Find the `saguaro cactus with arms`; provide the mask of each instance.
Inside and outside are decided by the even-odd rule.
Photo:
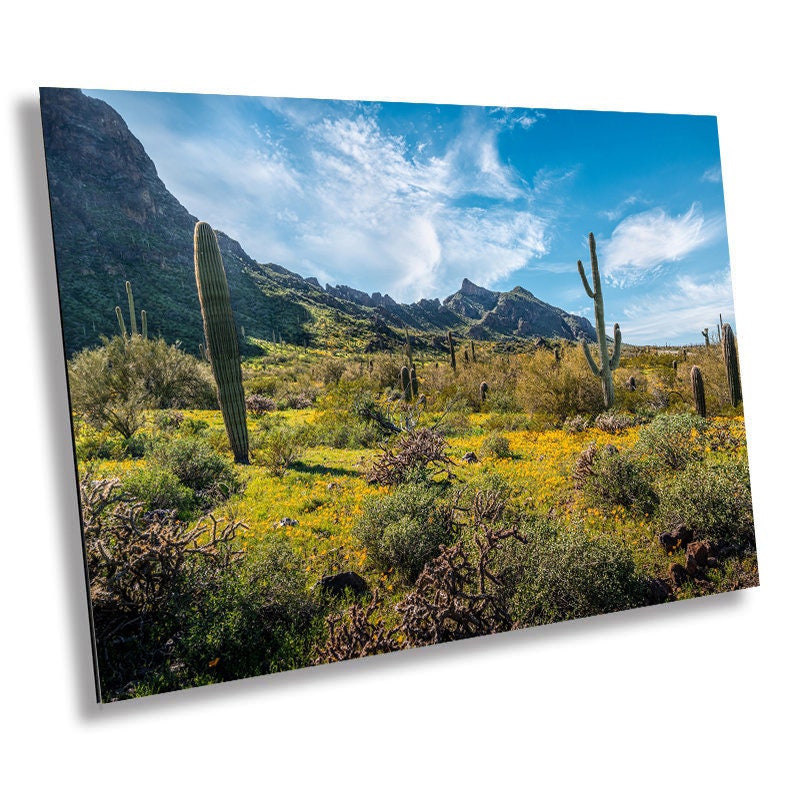
[[[622,341],[620,328],[618,324],[614,324],[614,347],[613,352],[610,356],[606,340],[603,298],[594,234],[590,232],[589,240],[592,274],[592,286],[590,286],[581,260],[577,262],[578,268],[586,293],[594,302],[596,326],[600,357],[600,366],[595,362],[585,338],[581,340],[585,356],[592,372],[601,379],[605,407],[610,408],[614,402],[614,391],[612,373],[619,365]]]

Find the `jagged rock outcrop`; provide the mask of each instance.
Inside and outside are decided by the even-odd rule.
[[[470,338],[482,340],[506,337],[532,338],[539,337],[557,337],[574,340],[583,335],[589,340],[596,339],[594,329],[586,318],[570,314],[539,299],[527,290],[519,286],[508,292],[492,292],[464,279],[461,290],[445,299],[444,305],[475,321],[466,332]]]

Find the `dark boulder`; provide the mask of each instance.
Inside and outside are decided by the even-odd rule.
[[[355,594],[364,594],[369,592],[369,587],[365,580],[357,574],[351,571],[347,571],[331,575],[323,576],[318,583],[319,587],[324,591],[337,595],[342,595],[349,589]]]
[[[685,547],[693,538],[693,533],[689,527],[684,523],[678,523],[671,531],[663,533],[659,535],[659,541],[662,546],[669,553],[681,547]]]

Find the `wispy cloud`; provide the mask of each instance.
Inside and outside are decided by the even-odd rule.
[[[667,290],[643,297],[624,308],[624,321],[620,321],[624,340],[633,343],[656,343],[660,341],[668,341],[674,343],[686,343],[702,341],[702,328],[713,326],[720,314],[729,319],[733,317],[733,299],[729,272],[722,272],[706,281],[699,281],[695,278],[685,275],[677,277]]]
[[[717,166],[706,169],[701,178],[702,182],[721,183],[722,179],[721,168]]]
[[[705,218],[699,204],[694,202],[686,213],[673,217],[660,208],[650,210],[630,216],[622,220],[612,233],[610,240],[600,243],[599,248],[603,255],[604,274],[616,286],[628,286],[636,283],[666,264],[679,261],[701,247],[715,240],[724,231],[724,220],[720,217]]]
[[[489,285],[547,252],[547,223],[532,211],[533,192],[511,167],[500,161],[494,126],[470,115],[444,151],[434,152],[383,131],[375,115],[364,111],[354,114],[325,114],[312,121],[304,113],[303,149],[290,152],[268,134],[261,134],[255,147],[235,156],[236,164],[216,164],[223,174],[236,174],[248,187],[235,206],[236,228],[228,232],[241,237],[245,249],[264,260],[279,261],[292,269],[319,276],[337,275],[336,282],[349,282],[362,289],[389,292],[399,300],[413,300],[455,287],[465,275]],[[292,125],[298,113],[294,108],[284,120]],[[250,213],[242,213],[241,204],[252,205]],[[233,217],[227,198],[226,218]]]
[[[517,126],[527,130],[541,120],[545,118],[545,113],[541,111],[533,109],[524,109],[501,107],[490,109],[490,114],[497,120],[500,125],[512,129]]]
[[[618,204],[612,209],[601,211],[601,214],[612,222],[619,219],[633,206],[641,202],[641,198],[636,195],[630,195]]]

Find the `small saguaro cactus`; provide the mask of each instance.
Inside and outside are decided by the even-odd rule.
[[[456,370],[456,358],[453,340],[452,331],[447,331],[447,338],[449,347],[450,363],[451,367],[454,373]]]
[[[470,342],[471,354],[472,362],[476,364],[476,356],[475,345],[474,340]]]
[[[148,339],[148,334],[147,315],[145,310],[141,310],[141,334],[143,339]]]
[[[415,367],[412,366],[410,370],[410,381],[412,397],[417,397],[419,393],[419,386]]]
[[[707,327],[701,331],[701,333],[704,338],[706,348],[710,348],[709,333],[709,328]]]
[[[695,411],[699,416],[706,417],[706,405],[704,385],[702,374],[698,366],[694,365],[690,372],[691,385],[695,406]]]
[[[721,331],[723,352],[731,403],[734,408],[738,406],[742,401],[742,393],[738,357],[735,336],[731,327],[728,323],[723,323]]]
[[[488,392],[488,385],[486,381],[482,381],[479,387],[479,390],[481,403],[485,403]]]
[[[411,382],[409,368],[405,365],[403,365],[400,371],[400,384],[403,395],[406,402],[410,402],[412,398]]]
[[[605,331],[604,308],[601,283],[594,236],[590,232],[589,241],[592,271],[593,287],[589,285],[582,262],[578,260],[578,269],[587,295],[594,301],[596,328],[600,357],[600,367],[595,363],[585,338],[581,339],[584,353],[592,373],[601,379],[605,407],[610,408],[614,402],[614,391],[612,373],[619,366],[622,341],[621,332],[618,324],[614,324],[614,346],[613,353],[609,355]]]
[[[216,234],[208,223],[198,222],[195,227],[194,240],[195,276],[202,315],[208,355],[217,387],[219,403],[235,462],[243,464],[249,464],[246,411],[237,334],[231,306],[229,289]]]

